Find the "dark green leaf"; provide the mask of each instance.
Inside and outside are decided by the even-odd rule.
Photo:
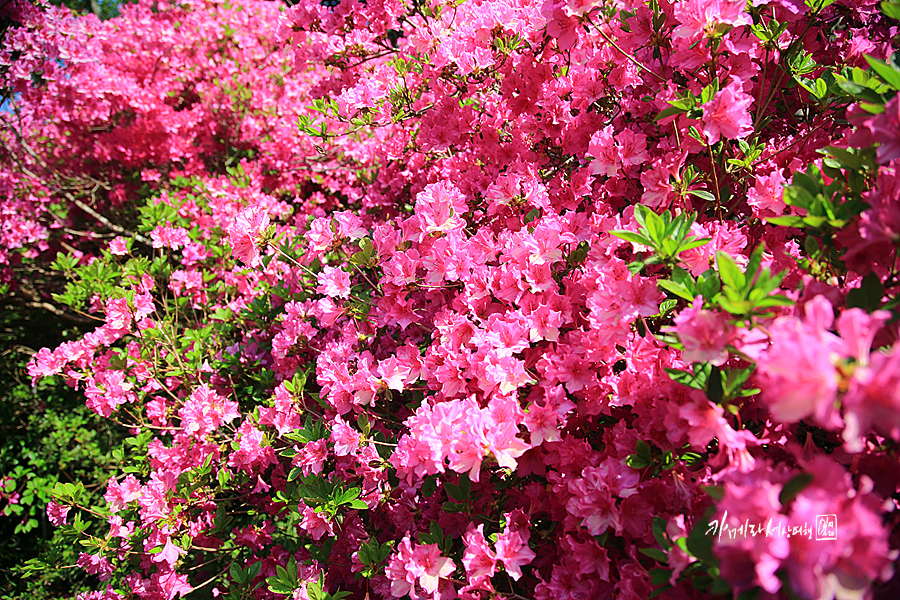
[[[668,561],[668,556],[661,550],[654,548],[640,548],[639,552],[661,563],[666,564]]]
[[[667,525],[666,520],[658,516],[654,516],[652,523],[652,532],[657,542],[664,550],[668,551],[671,547],[671,545],[666,534],[666,527]]]
[[[722,400],[724,393],[722,382],[721,372],[719,368],[712,365],[707,383],[706,395],[709,400],[714,403],[718,403]]]
[[[813,482],[814,476],[809,473],[803,473],[794,477],[786,483],[785,483],[779,496],[779,501],[782,506],[786,506],[801,492]]]

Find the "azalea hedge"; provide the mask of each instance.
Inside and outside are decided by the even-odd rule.
[[[82,319],[84,334],[35,351],[26,369],[37,386],[66,384],[81,394],[88,409],[127,434],[97,495],[90,480],[59,482],[46,512],[75,565],[51,551],[18,570],[23,579],[74,567],[91,578],[78,600],[206,598],[331,600],[358,599],[845,598],[895,597],[900,425],[900,263],[900,70],[896,56],[900,3],[847,0],[651,0],[643,4],[605,0],[382,0],[279,3],[249,0],[140,1],[106,22],[60,9],[18,3],[0,57],[6,104],[0,115],[0,272],[8,296],[55,319]],[[25,481],[4,479],[7,508]]]

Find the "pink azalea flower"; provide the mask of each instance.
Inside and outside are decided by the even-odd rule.
[[[691,38],[701,35],[710,35],[714,33],[718,25],[723,24],[735,27],[751,24],[750,16],[744,11],[746,4],[745,0],[685,0],[674,4],[675,16],[681,24],[673,30],[673,37],[687,37]]]
[[[463,560],[463,564],[467,574],[471,580],[491,577],[497,572],[495,552],[489,546],[483,532],[484,525],[480,524],[476,527],[470,523],[469,529],[464,537],[466,548]]]
[[[829,427],[837,425],[833,407],[838,385],[838,375],[834,364],[842,345],[839,338],[826,330],[833,321],[831,304],[822,296],[818,296],[806,304],[806,319],[802,321],[794,317],[783,317],[775,320],[770,329],[770,347],[758,359],[762,397],[777,421],[794,422],[813,416],[823,426]]]
[[[753,97],[743,92],[743,84],[739,79],[732,77],[732,82],[719,92],[707,103],[703,105],[703,130],[710,144],[718,142],[721,136],[730,139],[741,139],[750,135],[753,131],[753,123],[749,108],[753,101]]]
[[[97,575],[100,581],[106,581],[112,576],[113,566],[107,558],[99,554],[89,554],[82,552],[76,562],[77,565],[85,570],[88,574]]]
[[[683,359],[688,363],[704,363],[708,362],[716,366],[722,366],[727,360],[729,355],[727,347],[733,332],[733,327],[729,322],[727,316],[721,312],[702,309],[703,298],[698,296],[690,307],[684,310],[674,318],[675,326],[673,330],[678,336],[683,346]]]
[[[453,573],[456,567],[452,559],[441,556],[440,550],[436,544],[418,545],[413,553],[409,570],[418,577],[418,583],[426,593],[433,594],[438,588],[440,579],[447,577]]]
[[[235,217],[234,221],[228,230],[233,256],[252,267],[256,266],[260,260],[260,254],[257,246],[264,232],[269,224],[269,217],[267,213],[260,209],[252,207],[244,210]]]
[[[120,256],[126,255],[128,252],[127,242],[124,238],[120,237],[116,237],[110,242],[109,246],[109,250],[113,255]]]
[[[166,542],[161,551],[152,555],[152,562],[165,562],[174,567],[181,555],[185,554],[185,550],[172,543],[171,537],[166,536]]]
[[[507,524],[503,532],[499,535],[495,546],[497,559],[503,563],[506,570],[514,580],[519,580],[522,576],[521,567],[529,564],[536,556],[528,545],[529,533],[527,527],[527,518],[521,510],[518,509],[506,515]],[[524,520],[525,526],[518,522]]]
[[[355,430],[345,421],[339,417],[335,417],[335,422],[332,428],[331,439],[334,444],[334,452],[336,456],[346,456],[351,454],[356,451],[359,446],[361,437],[360,433]]]
[[[53,526],[60,526],[66,523],[68,512],[70,511],[71,507],[58,504],[57,502],[51,501],[47,507],[47,513],[48,519]]]
[[[338,298],[348,298],[351,290],[349,273],[342,269],[326,266],[318,276],[318,283],[317,292],[326,294],[328,296]]]

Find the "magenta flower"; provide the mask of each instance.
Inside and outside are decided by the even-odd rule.
[[[61,505],[54,501],[51,501],[47,507],[47,513],[48,519],[53,526],[60,526],[66,524],[67,516],[71,508],[72,507]]]
[[[675,16],[681,24],[673,30],[673,37],[686,37],[691,38],[701,35],[712,35],[720,24],[729,25],[733,27],[751,24],[750,16],[744,11],[746,4],[743,0],[686,0],[674,4]]]
[[[258,246],[263,234],[269,223],[269,216],[260,209],[252,207],[246,209],[237,215],[232,225],[228,231],[233,255],[240,260],[252,267],[259,264],[260,256]]]
[[[753,102],[753,97],[743,92],[743,84],[740,80],[733,77],[733,82],[721,90],[707,103],[703,105],[703,130],[710,144],[718,142],[721,136],[728,139],[741,139],[750,135],[753,131],[753,121],[748,109]]]
[[[733,327],[729,322],[727,316],[721,312],[702,309],[703,298],[698,296],[690,307],[684,310],[674,319],[675,323],[673,330],[678,336],[683,345],[683,360],[688,363],[703,363],[708,362],[716,366],[721,366],[728,360],[728,354],[727,346],[733,333]]]

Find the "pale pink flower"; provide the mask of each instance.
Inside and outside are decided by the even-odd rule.
[[[302,508],[302,518],[300,527],[308,533],[315,540],[319,540],[325,535],[334,535],[334,525],[322,515],[325,513],[317,512],[311,508],[301,504]]]
[[[458,188],[448,181],[428,185],[416,196],[415,211],[422,224],[422,231],[426,233],[444,233],[454,230],[462,229],[466,224],[462,216],[467,210],[466,199]]]
[[[176,251],[190,241],[187,230],[179,227],[157,226],[150,234],[152,246],[155,248],[168,248]]]
[[[185,432],[192,436],[202,437],[240,416],[237,403],[227,399],[218,394],[206,384],[202,385],[193,391],[178,413],[182,421],[182,426]]]
[[[614,177],[622,165],[621,157],[618,149],[615,143],[615,133],[612,126],[610,125],[593,133],[589,145],[587,155],[593,159],[590,164],[591,173]]]
[[[880,143],[877,150],[878,163],[885,164],[900,157],[900,99],[896,96],[887,102],[882,113],[866,121],[866,124],[871,131],[873,140]]]
[[[533,447],[539,446],[545,441],[552,442],[560,440],[558,425],[559,416],[556,410],[548,404],[542,405],[534,403],[529,407],[524,423],[531,434],[531,443]]]
[[[783,200],[784,185],[786,181],[780,170],[775,170],[768,175],[756,175],[755,184],[747,193],[747,202],[755,211],[757,215],[770,216],[781,215],[786,206]]]
[[[323,466],[328,454],[328,450],[326,440],[322,439],[308,442],[302,446],[292,460],[292,466],[299,466],[303,475],[318,474],[322,472]]]
[[[78,566],[83,568],[88,574],[97,575],[100,581],[106,581],[112,576],[113,566],[107,558],[99,554],[89,554],[82,552],[76,562]]]
[[[120,484],[115,478],[110,478],[107,484],[107,489],[104,498],[108,504],[110,509],[114,513],[122,510],[132,501],[138,499],[141,495],[142,488],[140,484],[133,475],[127,475]]]
[[[109,299],[106,304],[106,320],[110,327],[114,329],[126,329],[130,327],[132,319],[127,302],[125,298]]]

